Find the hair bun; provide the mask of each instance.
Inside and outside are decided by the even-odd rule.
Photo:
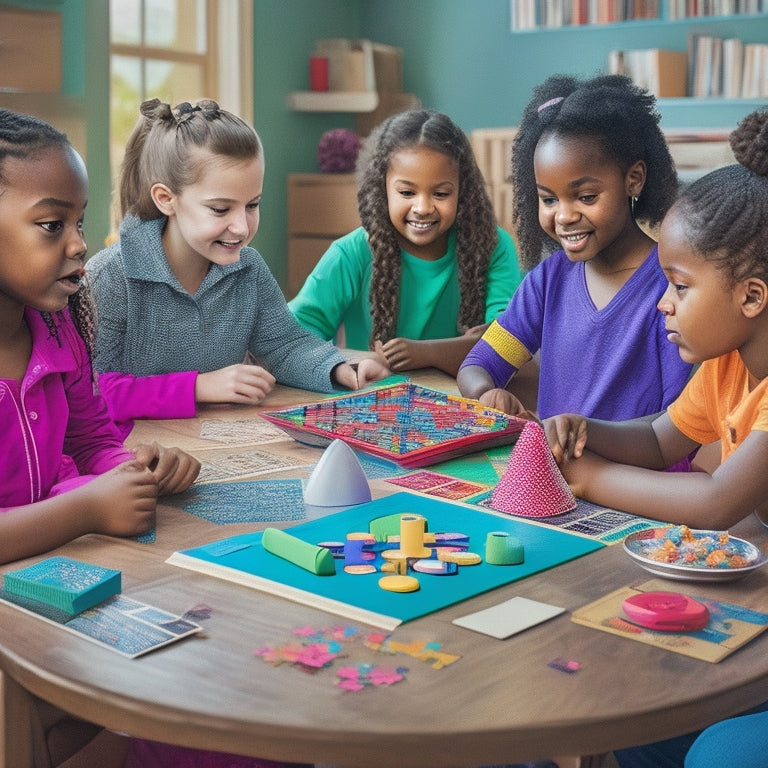
[[[198,108],[206,119],[215,119],[220,117],[220,108],[217,102],[211,99],[202,99],[196,102],[196,108]]]
[[[761,176],[768,176],[768,109],[761,109],[746,116],[730,135],[729,139],[732,150],[737,161],[755,174]]]
[[[140,106],[140,113],[145,117],[151,121],[158,120],[167,120],[172,117],[170,105],[162,102],[157,98],[144,101]]]

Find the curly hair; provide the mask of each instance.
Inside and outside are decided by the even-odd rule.
[[[205,99],[192,104],[183,102],[173,107],[154,98],[141,103],[140,116],[127,142],[120,176],[119,191],[121,214],[131,213],[143,220],[156,219],[162,216],[151,197],[151,188],[156,183],[162,183],[176,193],[198,180],[202,174],[205,160],[196,150],[206,150],[216,155],[236,160],[245,160],[263,156],[263,148],[255,129],[239,117],[223,109],[213,100]]]
[[[432,110],[416,109],[396,114],[379,125],[366,140],[357,163],[359,216],[367,234],[373,258],[370,297],[372,316],[371,348],[376,340],[386,341],[396,335],[399,308],[401,273],[400,246],[397,232],[389,217],[386,186],[386,176],[392,156],[399,151],[414,147],[424,147],[443,153],[458,163],[459,187],[457,213],[455,222],[457,259],[460,295],[457,329],[460,333],[485,321],[486,277],[491,256],[498,242],[497,223],[486,187],[467,136],[448,116]]]
[[[653,95],[632,83],[629,78],[618,75],[599,76],[585,81],[566,75],[553,75],[533,90],[531,98],[524,110],[518,131],[513,142],[511,168],[513,191],[513,222],[523,267],[528,270],[559,247],[539,226],[538,208],[539,204],[534,169],[534,152],[541,138],[546,135],[592,139],[606,156],[615,161],[624,173],[636,162],[642,160],[646,166],[645,185],[633,208],[634,217],[654,226],[660,222],[675,199],[678,183],[676,169],[659,124],[660,118]]]
[[[33,116],[0,109],[0,200],[2,200],[2,190],[9,183],[3,172],[4,161],[8,158],[23,160],[33,158],[39,153],[48,149],[58,149],[74,151],[68,137],[48,123]],[[92,358],[94,347],[95,325],[95,306],[84,280],[77,291],[69,297],[68,304],[72,319]],[[57,327],[51,313],[43,312],[42,314],[52,337],[61,345]]]
[[[684,224],[692,248],[703,257],[717,263],[732,285],[750,275],[757,277],[768,283],[768,107],[747,115],[730,135],[730,144],[737,162],[717,169],[696,180],[682,192],[673,209]]]

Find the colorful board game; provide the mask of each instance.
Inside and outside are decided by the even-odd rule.
[[[404,593],[386,591],[379,586],[380,572],[352,575],[339,566],[334,575],[317,575],[268,551],[262,543],[263,532],[247,533],[175,553],[166,562],[221,578],[358,621],[391,630],[400,624],[603,548],[602,543],[547,527],[457,504],[405,492],[401,492],[285,529],[290,534],[309,544],[326,546],[334,540],[343,541],[350,533],[368,531],[372,521],[394,514],[423,515],[431,532],[459,532],[468,536],[468,549],[484,556],[486,540],[490,532],[505,532],[516,537],[525,546],[524,562],[517,565],[491,565],[483,560],[478,565],[459,566],[457,574],[448,576],[419,574],[419,591]]]
[[[479,402],[444,393],[408,382],[397,384],[333,398],[318,402],[261,414],[265,419],[278,426],[297,441],[324,448],[334,439],[340,439],[361,450],[393,461],[405,467],[420,467],[483,449],[512,443],[525,424],[523,420],[483,406]]]

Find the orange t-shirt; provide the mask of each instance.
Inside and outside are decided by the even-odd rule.
[[[668,408],[669,416],[677,428],[687,436],[699,443],[706,444],[720,439],[722,443],[722,461],[729,457],[752,430],[768,431],[768,378],[762,380],[754,390],[749,391],[749,373],[737,350],[717,358],[704,361],[678,398]]]

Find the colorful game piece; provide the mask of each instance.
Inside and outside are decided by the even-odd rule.
[[[411,565],[412,569],[417,572],[437,576],[454,575],[458,573],[458,566],[456,563],[430,558],[418,560]]]
[[[663,591],[639,593],[622,601],[622,608],[628,618],[635,624],[658,631],[681,632],[696,631],[705,628],[709,621],[709,610],[705,605],[684,594]]]
[[[478,554],[466,551],[455,551],[451,552],[441,551],[438,554],[438,559],[447,562],[455,563],[461,566],[468,566],[480,564],[482,561],[482,557]]]
[[[278,426],[297,440],[312,445],[327,445],[331,440],[340,439],[361,450],[408,467],[424,466],[489,447],[508,444],[523,428],[524,420],[484,406],[477,401],[450,395],[408,382],[390,385],[273,412],[261,413],[263,418]]]
[[[550,450],[543,428],[534,421],[528,420],[512,452],[507,469],[492,494],[491,505],[494,509],[511,514],[537,518],[556,515],[575,509],[577,502],[561,473]]]
[[[420,587],[419,582],[415,577],[403,575],[387,575],[380,578],[378,583],[381,588],[387,591],[404,593],[417,591]]]
[[[332,441],[326,449],[311,474],[304,489],[304,500],[309,505],[323,507],[334,507],[349,506],[370,502],[372,497],[368,481],[359,459],[349,445],[338,439]]]
[[[324,576],[335,575],[336,571],[333,556],[329,550],[308,543],[282,530],[273,528],[268,528],[263,531],[261,543],[264,549],[273,554],[317,575]]]
[[[420,515],[408,514],[401,515],[400,532],[400,549],[406,557],[417,558],[422,558],[429,557],[432,553],[430,549],[424,546],[424,541],[426,526],[426,519]]]
[[[495,532],[489,532],[486,539],[485,560],[489,565],[516,565],[524,562],[524,549],[522,544],[519,539],[506,532],[497,531]]]
[[[353,565],[344,565],[344,572],[351,575],[363,575],[375,573],[377,569],[373,564],[353,564]]]

